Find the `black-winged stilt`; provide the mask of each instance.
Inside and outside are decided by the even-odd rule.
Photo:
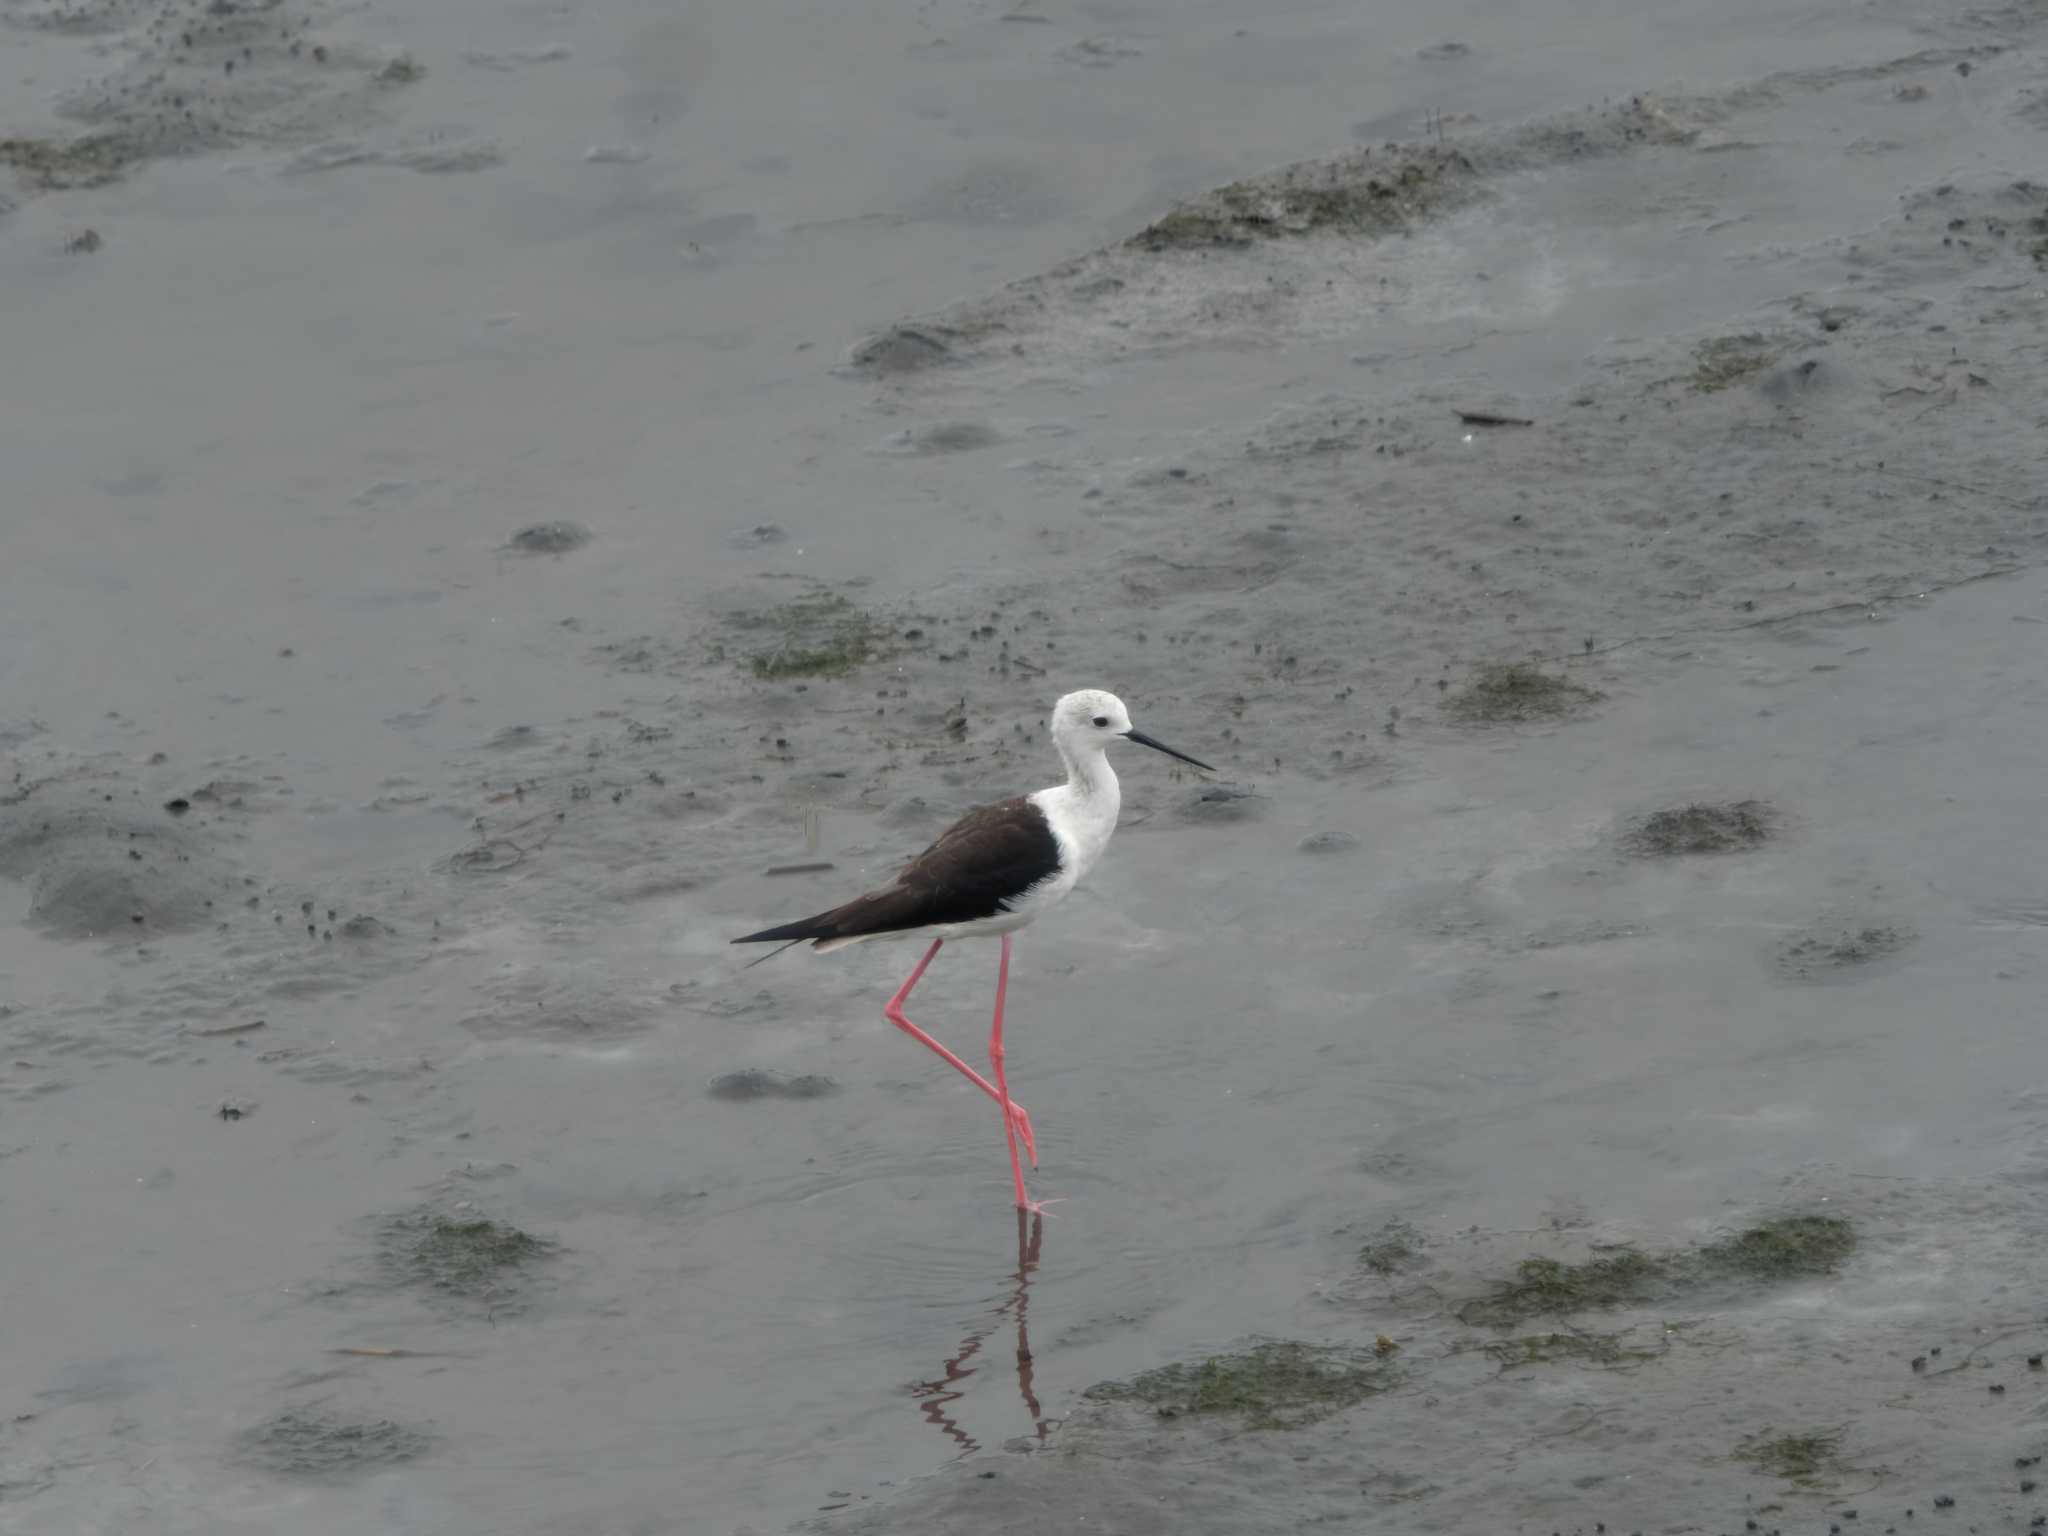
[[[1050,735],[1068,774],[1065,783],[971,810],[900,871],[891,883],[817,915],[735,939],[732,943],[811,942],[820,953],[874,939],[930,936],[929,949],[882,1011],[892,1023],[932,1050],[1002,1106],[1017,1206],[1035,1214],[1041,1207],[1027,1196],[1017,1149],[1020,1134],[1034,1167],[1038,1162],[1029,1116],[1006,1093],[1002,1028],[1012,935],[1064,898],[1099,860],[1117,824],[1121,790],[1105,751],[1117,739],[1136,742],[1208,771],[1212,767],[1135,730],[1123,701],[1102,690],[1083,690],[1063,695],[1053,707]],[[994,936],[1001,938],[990,1052],[995,1078],[993,1085],[905,1016],[904,1003],[947,939]]]

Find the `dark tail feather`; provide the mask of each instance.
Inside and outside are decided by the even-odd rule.
[[[830,914],[820,914],[737,938],[729,942],[736,944],[795,941],[833,937],[836,931],[824,919]]]
[[[775,958],[789,949],[806,941],[800,937],[782,944],[775,949],[747,963],[742,969],[750,969]],[[732,942],[746,942],[743,940],[736,940]]]

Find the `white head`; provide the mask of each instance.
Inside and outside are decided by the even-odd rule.
[[[1067,693],[1055,703],[1050,722],[1053,738],[1065,754],[1074,755],[1103,752],[1111,742],[1121,739],[1148,746],[1200,768],[1209,769],[1207,765],[1135,730],[1125,704],[1115,695],[1102,690],[1088,689]]]

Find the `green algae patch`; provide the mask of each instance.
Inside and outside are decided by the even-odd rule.
[[[1312,162],[1227,184],[1181,203],[1126,242],[1134,248],[1151,251],[1249,245],[1255,241],[1334,232],[1364,239],[1401,231],[1477,198],[1480,178],[1472,162],[1461,151],[1424,146],[1376,156],[1364,151],[1325,162]]]
[[[0,138],[0,165],[14,169],[29,184],[45,191],[101,186],[118,180],[129,167],[148,156],[140,141],[118,134],[96,134],[67,139],[22,136]]]
[[[1175,1364],[1141,1374],[1128,1382],[1099,1384],[1084,1395],[1101,1401],[1135,1401],[1150,1404],[1160,1417],[1211,1416],[1234,1419],[1250,1430],[1283,1430],[1303,1427],[1386,1391],[1398,1381],[1398,1372],[1375,1353],[1313,1346],[1295,1342],[1267,1342],[1238,1353],[1214,1356],[1195,1364]]]
[[[1392,1275],[1409,1266],[1420,1254],[1419,1238],[1412,1227],[1397,1221],[1388,1224],[1359,1250],[1358,1260],[1364,1268],[1378,1275]]]
[[[320,1411],[290,1410],[244,1432],[238,1441],[242,1460],[274,1475],[325,1480],[367,1473],[415,1460],[433,1446],[430,1434],[387,1419],[357,1418]]]
[[[1817,1488],[1831,1480],[1844,1469],[1838,1455],[1840,1432],[1830,1430],[1778,1435],[1760,1434],[1747,1437],[1735,1448],[1734,1459],[1748,1463],[1765,1475],[1781,1478],[1803,1488]]]
[[[1777,829],[1777,818],[1770,806],[1756,799],[1722,803],[1697,802],[1648,814],[1631,825],[1623,835],[1623,845],[1630,851],[1642,857],[1665,857],[1750,850],[1770,841]]]
[[[741,627],[771,630],[776,637],[773,646],[753,651],[748,664],[754,676],[764,680],[843,676],[874,659],[880,653],[887,633],[882,625],[838,593],[816,593],[739,621]]]
[[[1773,1284],[1832,1274],[1857,1247],[1853,1225],[1837,1217],[1802,1214],[1774,1218],[1699,1247],[1658,1254],[1626,1247],[1576,1264],[1542,1256],[1523,1259],[1509,1279],[1497,1282],[1490,1293],[1467,1302],[1457,1313],[1469,1325],[1511,1328],[1529,1319],[1644,1304],[1739,1282]]]
[[[1603,694],[1526,663],[1489,663],[1482,665],[1468,683],[1444,702],[1445,711],[1452,719],[1473,725],[1566,717],[1604,698]]]
[[[1659,1358],[1661,1351],[1633,1347],[1623,1342],[1627,1335],[1571,1332],[1549,1332],[1493,1341],[1483,1346],[1483,1351],[1505,1369],[1552,1364],[1575,1364],[1607,1369],[1625,1368]]]
[[[1694,348],[1695,367],[1687,379],[1694,390],[1703,393],[1718,392],[1755,375],[1773,363],[1780,354],[1780,347],[1770,339],[1754,333],[1705,340]]]
[[[1802,1215],[1775,1219],[1750,1228],[1700,1249],[1694,1261],[1704,1275],[1737,1275],[1771,1281],[1830,1274],[1856,1249],[1856,1234],[1850,1222],[1830,1216]]]
[[[1467,1323],[1507,1328],[1533,1317],[1563,1315],[1648,1301],[1668,1279],[1667,1262],[1629,1248],[1575,1265],[1542,1256],[1520,1261],[1512,1278],[1498,1283],[1491,1294],[1467,1303],[1458,1314]]]

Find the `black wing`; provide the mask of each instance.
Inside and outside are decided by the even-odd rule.
[[[980,920],[999,915],[1008,903],[1060,869],[1058,842],[1042,812],[1026,798],[1019,797],[975,809],[951,826],[887,885],[823,913],[731,941],[741,943],[838,939]]]

